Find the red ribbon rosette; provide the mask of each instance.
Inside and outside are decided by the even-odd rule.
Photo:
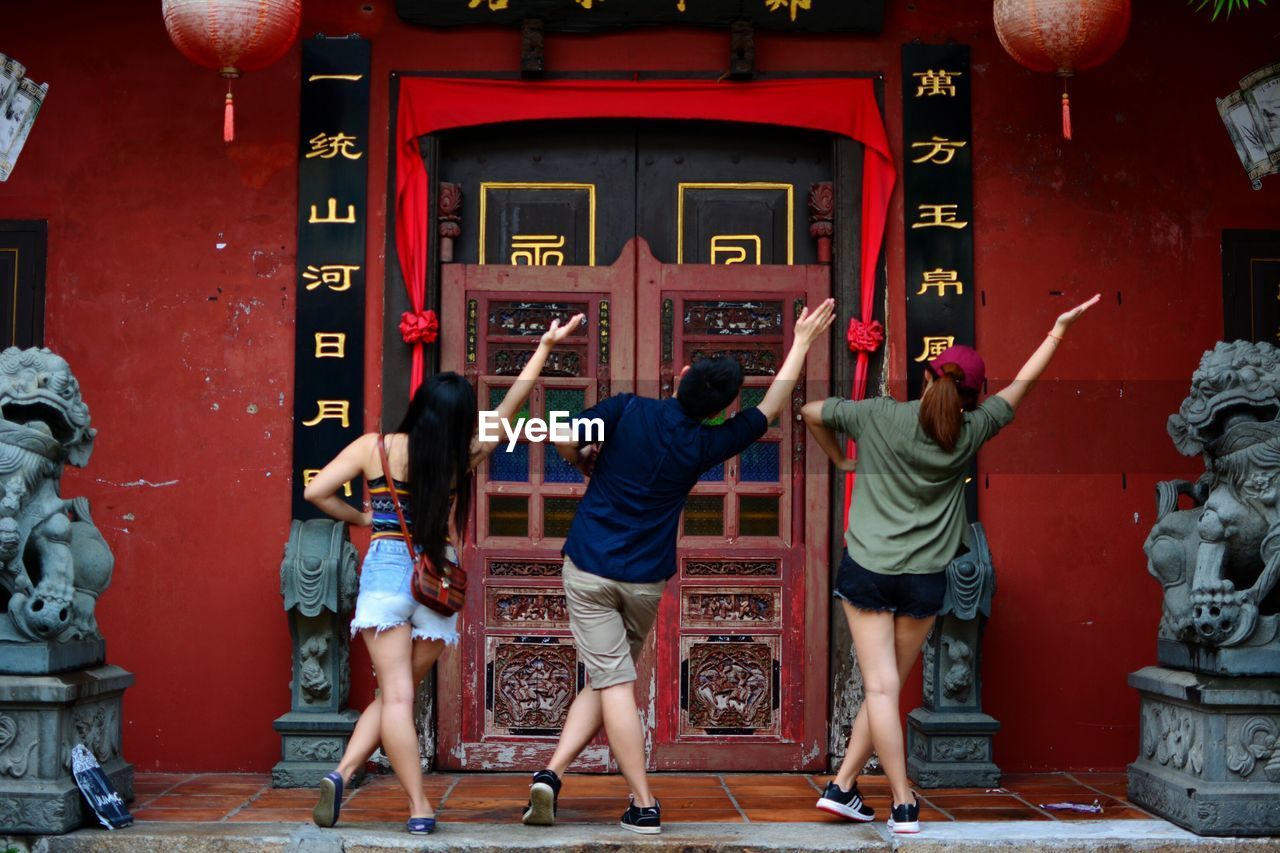
[[[882,324],[877,320],[863,321],[856,318],[851,318],[847,334],[848,347],[851,351],[872,353],[879,349],[884,340],[884,332]]]
[[[415,312],[409,311],[403,313],[398,327],[403,339],[407,344],[429,344],[435,342],[438,336],[439,326],[438,318],[433,309]]]

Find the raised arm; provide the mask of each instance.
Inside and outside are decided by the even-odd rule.
[[[1059,316],[1052,330],[1019,371],[1013,382],[996,394],[1016,409],[1046,368],[1070,327],[1077,319],[1100,300],[1100,294],[1095,294],[1092,298]]]
[[[828,298],[811,312],[807,306],[795,323],[793,345],[758,407],[765,417],[769,424],[780,415],[787,403],[802,370],[807,353],[812,343],[826,332],[834,318],[834,299]]]
[[[311,480],[304,490],[304,498],[335,519],[358,526],[369,526],[371,522],[371,513],[358,510],[336,495],[345,483],[354,481],[364,473],[365,462],[374,449],[378,436],[372,432],[361,436],[346,447]]]
[[[552,349],[574,331],[586,319],[584,314],[576,314],[563,327],[556,318],[541,338],[538,347],[529,359],[497,408],[496,413],[500,423],[509,423],[523,407]],[[471,459],[472,468],[476,467],[496,449],[500,441],[481,441],[478,437],[473,443]]]

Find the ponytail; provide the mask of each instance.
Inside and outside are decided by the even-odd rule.
[[[963,370],[956,364],[946,363],[934,375],[934,380],[925,391],[922,398],[919,417],[922,428],[929,437],[945,451],[950,452],[955,449],[963,424],[963,410],[965,403],[961,397],[961,390],[957,384],[965,379]]]

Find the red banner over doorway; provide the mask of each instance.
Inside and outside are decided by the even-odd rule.
[[[608,80],[528,82],[511,80],[431,78],[401,78],[396,131],[396,247],[414,313],[424,310],[427,265],[428,177],[416,140],[429,133],[462,127],[525,120],[616,118],[708,120],[777,125],[834,133],[854,139],[864,146],[861,216],[861,319],[870,320],[875,302],[875,269],[883,238],[896,171],[871,79],[845,78],[799,79],[745,83],[679,80],[642,81]],[[853,400],[865,396],[869,352],[859,351],[852,393]],[[420,341],[413,344],[410,392],[414,392],[423,379],[423,349]]]

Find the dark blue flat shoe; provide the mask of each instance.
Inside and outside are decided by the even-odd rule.
[[[433,817],[410,817],[407,822],[406,829],[410,834],[421,835],[431,834],[436,829],[436,819]]]
[[[313,811],[313,820],[317,826],[328,828],[335,826],[339,819],[343,795],[344,782],[340,774],[332,772],[325,775],[320,782],[320,798]]]

